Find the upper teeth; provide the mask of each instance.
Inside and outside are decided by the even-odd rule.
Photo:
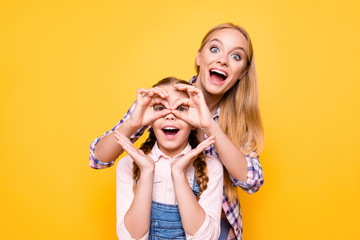
[[[224,76],[227,77],[227,74],[225,72],[215,69],[211,69],[211,72],[215,72]]]
[[[176,128],[172,127],[165,127],[164,130],[178,130]]]

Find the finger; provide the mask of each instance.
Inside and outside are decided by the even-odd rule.
[[[155,88],[151,88],[151,92],[152,91],[162,98],[167,98],[169,96],[167,92],[165,92],[167,91],[159,87],[153,87]]]
[[[114,132],[114,134],[115,138],[119,141],[117,141],[122,147],[125,151],[129,153],[130,151],[134,151],[134,149],[136,149],[133,145],[129,139],[122,134],[117,132]]]
[[[154,121],[167,115],[171,113],[172,111],[169,109],[164,109],[164,110],[156,112],[155,110],[154,113],[154,117],[153,121]]]
[[[187,92],[190,93],[194,93],[198,94],[201,93],[201,90],[195,87],[191,87],[193,88],[188,88]]]
[[[151,102],[150,103],[150,107],[152,107],[156,104],[161,104],[167,109],[171,109],[171,108],[168,102],[163,99],[159,98],[153,98]]]
[[[214,136],[210,136],[210,137],[203,141],[195,148],[198,153],[199,153],[205,150],[206,148],[215,143],[215,138]]]
[[[188,92],[189,96],[192,97],[196,97],[203,98],[203,94],[201,90],[197,88],[192,88],[194,89],[189,89]]]
[[[141,88],[137,90],[137,93],[140,94],[148,93],[150,91],[144,88]]]
[[[138,153],[144,156],[146,156],[146,154],[140,149],[138,149]]]
[[[170,95],[168,93],[164,88],[160,87],[154,87],[157,89],[161,92],[167,97]]]
[[[189,96],[191,100],[191,104],[192,103],[195,105],[201,105],[203,108],[203,106],[207,106],[207,105],[202,92],[201,91],[197,91],[195,92],[191,92],[190,91]]]
[[[173,110],[177,109],[179,106],[184,105],[191,107],[190,106],[190,99],[188,98],[183,98],[179,99],[175,102],[171,108]]]
[[[148,90],[144,88],[140,88],[142,89],[138,89],[137,92],[137,97],[138,99],[149,94],[149,90]]]
[[[160,96],[159,93],[160,92],[156,89],[152,88],[149,90],[149,96],[153,97],[157,97]]]
[[[191,85],[184,84],[178,83],[180,84],[175,84],[174,87],[179,90],[186,90],[196,88],[195,86]]]
[[[124,149],[126,148],[128,149],[131,143],[132,146],[131,141],[129,144],[129,140],[125,137],[122,135],[120,135],[116,133],[114,135],[117,140],[117,141]]]
[[[198,145],[195,149],[193,149],[185,155],[187,158],[192,159],[199,155],[202,152],[210,145],[215,143],[215,138],[216,137],[212,136],[203,141],[199,144]]]
[[[188,114],[187,112],[183,112],[178,110],[174,110],[170,111],[175,115],[175,117],[183,121],[188,123],[188,124],[192,125],[194,123],[190,123],[188,120]]]
[[[123,136],[123,134],[119,132],[118,132],[117,128],[113,133],[115,137],[117,140]]]
[[[138,89],[137,92],[137,99],[141,99],[146,97],[149,98],[150,98],[155,94],[149,90],[148,90],[144,88],[141,89]]]

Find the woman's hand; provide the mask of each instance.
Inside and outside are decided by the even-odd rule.
[[[210,145],[215,143],[215,138],[214,136],[210,136],[210,137],[200,143],[196,148],[191,150],[178,160],[174,161],[171,167],[172,175],[176,177],[185,173],[188,167],[192,164],[196,157]]]
[[[155,168],[155,164],[153,160],[149,156],[145,155],[143,151],[134,147],[130,140],[122,134],[115,131],[114,135],[117,140],[118,144],[129,154],[139,167],[141,173],[153,173]]]
[[[148,90],[144,89],[144,88],[137,90],[137,99],[135,108],[133,112],[127,122],[130,127],[137,130],[142,127],[148,125],[155,120],[164,116],[171,112],[170,107],[164,99],[168,97],[168,93],[163,89],[159,87],[155,87]],[[154,111],[152,107],[156,104],[161,104],[166,108],[162,111]]]
[[[175,116],[182,120],[187,122],[193,126],[200,129],[205,130],[211,127],[214,121],[208,108],[201,90],[193,86],[184,84],[177,84],[173,86],[179,90],[183,90],[187,92],[190,98],[186,98],[180,99],[172,106],[172,111]],[[185,112],[181,106],[184,105],[190,107]]]

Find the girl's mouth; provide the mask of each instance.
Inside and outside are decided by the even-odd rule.
[[[178,129],[174,127],[165,127],[163,128],[162,129],[162,130],[166,137],[170,139],[174,138],[177,134],[179,130],[180,129]]]
[[[209,73],[210,79],[211,82],[215,84],[222,84],[227,78],[227,73],[218,69],[210,69]]]

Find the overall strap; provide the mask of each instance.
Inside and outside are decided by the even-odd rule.
[[[194,194],[195,198],[196,196],[196,199],[199,194],[199,185],[197,183],[196,175],[196,171],[194,171],[193,183],[192,190]]]

